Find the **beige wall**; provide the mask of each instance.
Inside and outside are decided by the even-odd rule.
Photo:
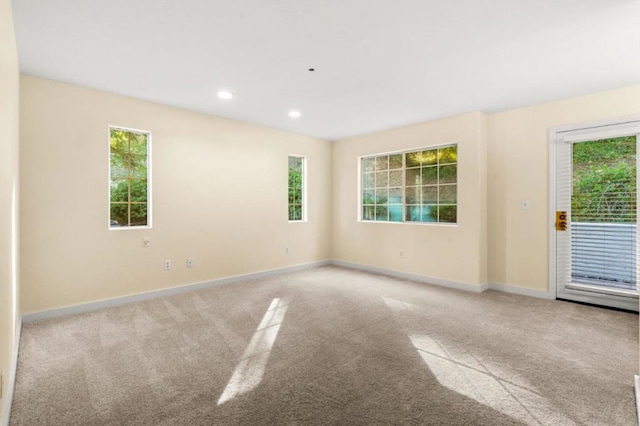
[[[486,282],[486,180],[484,176],[486,148],[486,117],[480,113],[473,113],[383,132],[334,142],[333,157],[333,216],[332,251],[334,259],[478,286]],[[440,145],[458,142],[458,225],[401,224],[358,222],[358,157],[367,155]],[[404,257],[399,256],[399,251],[404,251]]]
[[[549,127],[640,113],[640,85],[491,115],[473,113],[331,143],[276,130],[222,119],[30,77],[22,77],[22,179],[23,311],[30,312],[331,258],[474,285],[490,282],[546,291],[548,284],[547,212],[548,206],[548,131]],[[459,222],[457,226],[409,225],[357,222],[358,156],[451,143],[459,143]],[[107,231],[107,128],[109,124],[151,130],[153,137],[153,230]],[[308,224],[289,224],[286,220],[286,201],[286,185],[286,158],[289,153],[308,155],[311,211]],[[164,259],[172,259],[175,269],[166,273],[161,267]],[[195,258],[196,267],[188,270],[184,265],[186,256]],[[151,238],[151,248],[142,248],[142,237]],[[529,210],[522,210],[521,201],[529,200]]]
[[[474,113],[334,142],[333,159],[333,258],[340,260],[458,282],[476,284],[490,282],[546,292],[548,288],[548,133],[550,127],[640,114],[640,85],[489,115]],[[458,141],[460,145],[459,174],[459,223],[457,227],[415,224],[406,225],[358,222],[357,187],[357,163],[360,156],[440,144]],[[522,201],[529,201],[529,210],[522,210]],[[405,251],[405,258],[399,258],[399,250]]]
[[[640,86],[625,88],[489,115],[488,174],[488,214],[489,256],[488,269],[490,282],[544,291],[548,291],[548,174],[548,130],[553,127],[626,116],[640,113]],[[528,210],[522,210],[521,202],[528,199],[530,206]]]
[[[17,305],[18,293],[17,255],[14,244],[17,246],[18,238],[14,223],[18,218],[17,192],[18,188],[19,104],[19,73],[16,47],[10,0],[0,0],[0,368],[4,373],[4,382],[2,386],[2,394],[5,398],[0,401],[0,422],[8,413],[2,411],[6,400],[10,366],[13,352],[18,343],[15,339],[15,330],[20,313]]]
[[[331,143],[324,141],[273,129],[195,113],[51,81],[23,76],[21,82],[21,121],[22,309],[27,313],[220,278],[330,259]],[[152,132],[152,187],[153,229],[108,231],[109,124],[145,130]],[[308,223],[287,223],[287,169],[288,153],[307,156],[309,192]],[[173,270],[163,271],[164,259],[173,260]],[[195,268],[186,268],[186,257],[194,258]],[[150,237],[151,247],[143,249],[143,237]]]

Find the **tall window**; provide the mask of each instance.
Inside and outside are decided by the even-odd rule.
[[[150,133],[113,127],[110,128],[110,228],[150,226],[149,213],[149,151],[151,139]]]
[[[302,221],[306,220],[305,192],[306,192],[305,183],[305,158],[300,156],[288,156],[288,221]]]
[[[457,223],[457,144],[442,147],[408,151],[362,158],[362,221],[399,222],[426,222]]]

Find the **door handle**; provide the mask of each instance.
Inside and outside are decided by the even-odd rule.
[[[556,211],[556,219],[555,226],[557,231],[565,231],[567,230],[568,222],[568,216],[567,211]]]

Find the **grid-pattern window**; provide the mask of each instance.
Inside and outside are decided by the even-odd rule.
[[[150,226],[149,191],[149,163],[150,133],[119,128],[110,127],[110,228],[129,227]]]
[[[300,156],[289,156],[288,161],[288,221],[303,221],[306,219],[305,192],[305,158]]]
[[[451,145],[442,147],[368,157],[362,158],[362,220],[367,221],[403,222],[426,222],[457,223],[457,145]]]
[[[403,171],[402,154],[394,154],[363,158],[362,163],[363,174],[362,179],[362,214],[363,220],[402,222],[402,191]]]

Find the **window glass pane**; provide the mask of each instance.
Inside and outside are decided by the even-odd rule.
[[[110,204],[110,227],[117,227],[128,226],[128,208],[129,204],[125,203],[119,204]]]
[[[388,221],[388,207],[385,205],[377,205],[376,207],[375,205],[376,217],[376,221]]]
[[[421,165],[421,152],[413,152],[409,153],[405,154],[406,163],[405,167],[409,168],[410,167],[417,167]]]
[[[133,133],[131,134],[130,149],[130,153],[136,155],[147,156],[147,134]]]
[[[130,202],[146,202],[148,197],[147,196],[147,180],[133,180],[133,178],[130,182]]]
[[[406,208],[406,216],[405,220],[408,221],[412,221],[417,222],[421,221],[420,219],[421,211],[420,206],[410,205],[409,204]]]
[[[453,205],[448,206],[439,206],[439,221],[449,223],[457,223],[457,206]]]
[[[389,168],[392,169],[401,169],[402,167],[402,154],[397,154],[393,155],[389,155]]]
[[[456,163],[457,161],[457,146],[452,146],[448,147],[439,149],[439,164]]]
[[[295,208],[293,204],[289,204],[288,209],[289,213],[288,214],[288,220],[295,220]]]
[[[302,171],[302,158],[300,157],[290,156],[289,159],[289,169],[293,172],[301,173]]]
[[[388,187],[389,183],[388,176],[388,172],[386,171],[382,171],[384,172],[377,172],[375,173],[376,177],[376,188]]]
[[[439,204],[456,204],[456,185],[442,185],[439,189]]]
[[[406,187],[405,192],[405,202],[408,204],[419,204],[421,201],[421,187],[415,186],[417,187]]]
[[[422,168],[422,183],[425,185],[434,185],[438,183],[438,170],[436,166],[432,166],[434,167],[428,167]]]
[[[289,188],[302,188],[302,177],[303,179],[302,171],[297,170],[293,169],[289,169]]]
[[[421,156],[422,161],[421,165],[433,165],[437,164],[438,158],[438,152],[437,148],[432,150],[422,151]]]
[[[302,210],[302,205],[294,205],[294,215],[295,219],[293,220],[301,220],[303,219]]]
[[[389,171],[389,186],[398,187],[398,186],[402,186],[402,170],[397,170],[393,171]]]
[[[389,221],[394,222],[401,222],[402,220],[402,204],[390,204],[389,207]]]
[[[439,166],[439,184],[448,183],[456,183],[457,175],[457,165],[449,165],[445,166]]]
[[[112,154],[123,155],[129,153],[128,142],[128,135],[126,131],[118,129],[110,129],[110,150]]]
[[[112,182],[110,188],[110,202],[128,202],[129,186],[129,180],[121,180],[123,181]]]
[[[147,204],[131,204],[131,221],[130,226],[147,226]]]
[[[128,165],[127,156],[123,154],[110,154],[110,175],[112,180],[123,179],[128,177]]]
[[[422,181],[421,180],[421,170],[420,168],[416,168],[414,169],[407,169],[406,172],[406,179],[405,184],[408,186],[421,185]]]
[[[390,188],[389,191],[389,203],[402,204],[402,190],[401,186],[396,188]]]
[[[388,190],[389,189],[386,188],[382,189],[377,189],[376,191],[375,204],[386,204],[388,201]]]
[[[372,204],[376,203],[374,201],[375,191],[367,189],[363,191],[363,195],[362,204]]]
[[[423,205],[422,208],[422,212],[421,221],[424,222],[437,222],[438,220],[438,206],[436,205]]]
[[[293,188],[291,192],[292,192],[293,198],[293,204],[297,204],[301,205],[302,203],[302,189],[300,188]]]
[[[375,187],[375,174],[373,173],[364,173],[363,176],[363,188],[367,188],[366,189]]]
[[[375,158],[364,158],[362,161],[362,166],[363,172],[370,172],[375,170]]]
[[[363,220],[375,220],[375,206],[370,205],[367,205],[363,206]]]
[[[437,204],[438,202],[438,187],[436,186],[423,186],[422,189],[422,203],[425,204]]]
[[[379,156],[381,157],[376,157],[376,169],[377,171],[381,171],[388,170],[389,168],[389,157],[387,156]]]
[[[137,156],[131,155],[129,159],[130,163],[131,171],[131,177],[136,178],[147,178],[147,160],[146,156]]]

